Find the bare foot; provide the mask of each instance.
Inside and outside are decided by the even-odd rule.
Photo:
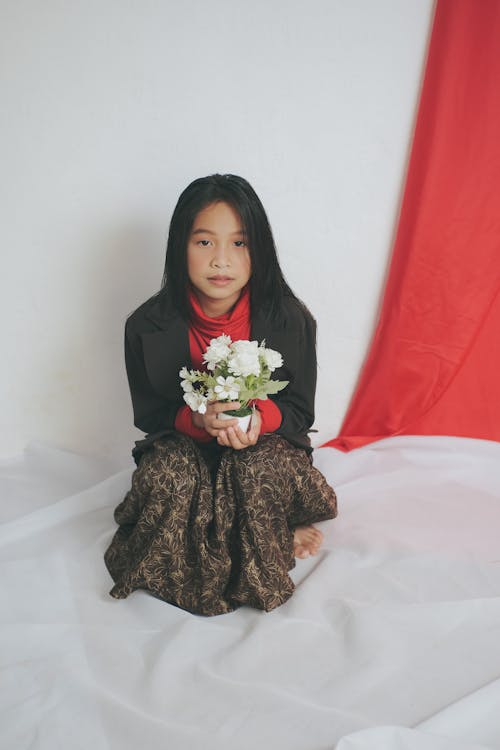
[[[309,525],[310,526],[301,526],[294,529],[294,556],[303,559],[311,555],[316,555],[320,548],[323,538],[323,534],[313,526]]]

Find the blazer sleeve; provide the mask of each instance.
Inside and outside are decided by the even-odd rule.
[[[300,443],[310,445],[310,441],[307,434],[314,422],[314,407],[317,376],[316,335],[316,323],[311,315],[301,310],[295,309],[293,319],[289,321],[288,344],[286,350],[282,352],[284,359],[284,372],[277,372],[274,376],[278,379],[290,379],[289,385],[282,391],[272,398],[282,412],[282,422],[277,432],[288,438],[293,442],[300,436]]]
[[[140,335],[134,331],[128,320],[125,326],[125,360],[127,376],[131,395],[134,417],[134,425],[146,433],[154,433],[163,432],[174,429],[175,420],[179,406],[183,403],[174,398],[170,400],[163,397],[154,390],[149,380],[145,367]]]

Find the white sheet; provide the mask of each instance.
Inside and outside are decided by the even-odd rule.
[[[315,450],[315,461],[338,492],[339,519],[321,524],[326,542],[318,557],[299,562],[292,575],[298,587],[288,603],[268,614],[246,608],[214,618],[196,617],[140,592],[118,602],[107,595],[112,583],[101,558],[115,530],[111,512],[128,488],[132,468],[110,475],[103,463],[36,444],[29,446],[24,456],[0,464],[2,526],[0,533],[1,628],[0,743],[1,750],[137,750],[141,748],[253,750],[257,747],[296,750],[467,750],[500,747],[500,444],[486,441],[436,437],[403,437],[384,440],[348,454],[329,449]]]

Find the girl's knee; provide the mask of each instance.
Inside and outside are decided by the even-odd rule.
[[[202,477],[204,464],[195,442],[187,436],[181,435],[177,436],[169,436],[156,441],[148,451],[142,456],[138,466],[133,475],[133,485],[151,490],[159,488],[169,488],[173,485],[180,484],[185,488],[189,486],[195,487]]]
[[[232,471],[237,478],[240,484],[250,484],[255,486],[265,484],[272,485],[281,472],[279,456],[273,451],[270,445],[262,444],[259,442],[255,445],[242,450],[233,450],[228,461]]]

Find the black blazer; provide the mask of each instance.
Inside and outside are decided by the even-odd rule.
[[[183,366],[192,367],[189,348],[188,325],[171,305],[165,293],[143,303],[128,319],[125,328],[125,360],[134,413],[134,424],[148,435],[137,443],[132,452],[136,462],[153,441],[173,431],[175,418],[179,408],[185,404],[180,383],[179,371]],[[276,433],[282,435],[293,445],[313,452],[308,434],[314,420],[314,402],[316,383],[316,322],[297,300],[289,296],[284,297],[284,314],[280,322],[269,323],[259,311],[251,312],[251,339],[261,341],[265,339],[267,346],[281,353],[285,364],[274,373],[275,379],[291,381],[285,389],[271,397],[282,411],[282,422]]]

